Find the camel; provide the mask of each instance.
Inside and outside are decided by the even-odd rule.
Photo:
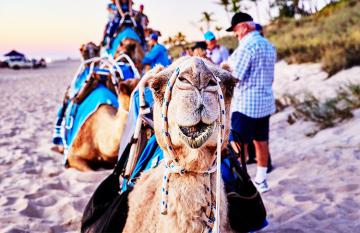
[[[81,45],[79,49],[81,56],[82,60],[85,61],[92,58],[99,57],[100,55],[100,51],[101,47],[97,45],[93,42],[89,42]],[[61,113],[58,117],[56,125],[57,127],[61,127],[62,122],[66,109],[68,105],[68,102],[70,98],[69,94],[70,88],[70,84],[66,89],[63,99],[61,108]],[[61,154],[65,153],[64,152],[64,146],[61,144],[54,143],[56,144],[50,149]],[[90,67],[90,64],[86,64],[84,68],[89,67]],[[57,140],[61,139],[60,135],[57,135],[58,139]],[[95,64],[98,65],[98,63]]]
[[[213,73],[221,80],[220,84],[224,97],[226,114],[225,135],[229,134],[229,113],[235,80],[225,66],[221,69],[198,57],[184,57],[166,68],[156,67],[152,70],[149,85],[153,92],[155,102],[153,111],[154,119],[154,128],[157,141],[159,145],[163,150],[165,159],[156,167],[141,174],[129,196],[129,211],[123,232],[127,233],[134,232],[148,232],[152,233],[159,232],[203,232],[211,228],[208,214],[215,201],[216,173],[204,174],[194,172],[206,170],[213,166],[216,156],[218,123],[220,118],[220,111],[216,80]],[[160,214],[160,204],[162,200],[162,183],[164,178],[166,161],[172,158],[168,151],[162,130],[163,119],[162,114],[162,105],[165,101],[164,96],[167,83],[178,67],[180,72],[172,90],[172,96],[168,106],[168,130],[172,145],[172,150],[175,154],[175,160],[178,165],[185,170],[182,174],[172,173],[169,177],[168,190],[167,215]],[[221,232],[234,232],[230,227],[227,215],[227,201],[222,181],[221,188],[220,214],[221,218],[220,228]],[[228,140],[226,136],[222,145],[226,145]]]
[[[100,46],[92,42],[88,42],[87,44],[82,44],[79,50],[80,50],[81,55],[83,59],[83,60],[87,60],[91,58],[98,57],[100,56]]]
[[[133,39],[129,38],[125,38],[125,39],[121,41],[120,45],[117,49],[114,56],[116,60],[116,58],[123,53],[127,54],[131,59],[134,63],[139,72],[141,72],[143,68],[142,61],[144,57],[144,52],[142,47],[140,43],[137,41]]]
[[[115,165],[118,157],[118,152],[120,143],[128,117],[128,113],[131,94],[139,82],[139,79],[131,79],[124,81],[120,81],[118,88],[120,92],[118,98],[119,104],[119,108],[117,109],[109,105],[102,105],[91,115],[80,129],[69,150],[67,158],[68,160],[68,166],[83,171],[87,171],[96,169],[100,167],[111,168]]]

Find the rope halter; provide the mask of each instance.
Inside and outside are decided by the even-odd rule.
[[[165,161],[165,173],[163,178],[162,187],[161,214],[167,214],[168,202],[168,190],[169,178],[170,174],[178,174],[183,175],[187,172],[192,172],[201,174],[208,175],[210,181],[210,173],[217,171],[216,182],[216,213],[213,212],[215,219],[215,225],[213,220],[208,215],[208,221],[207,226],[211,226],[209,231],[215,232],[219,232],[220,220],[220,197],[221,165],[221,149],[225,134],[225,108],[224,97],[220,85],[221,80],[213,74],[213,75],[217,82],[217,92],[219,100],[220,113],[220,117],[218,119],[218,128],[217,145],[216,154],[217,156],[213,164],[215,165],[204,171],[192,171],[186,170],[178,164],[175,158],[175,152],[171,140],[169,132],[168,119],[168,110],[171,99],[172,90],[175,82],[178,77],[180,72],[179,67],[176,70],[168,81],[165,92],[164,99],[162,106],[163,134],[164,139],[167,151],[170,158]],[[210,208],[214,211],[212,207],[212,202]],[[209,192],[212,193],[210,188]]]

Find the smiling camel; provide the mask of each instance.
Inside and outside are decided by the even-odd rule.
[[[208,170],[213,164],[216,158],[217,137],[220,115],[219,96],[217,92],[217,82],[214,75],[221,80],[220,86],[224,95],[226,116],[225,135],[229,133],[229,111],[235,80],[228,71],[218,68],[201,58],[185,57],[157,73],[150,79],[150,86],[153,92],[155,101],[154,108],[154,124],[155,132],[158,143],[163,150],[165,159],[157,167],[146,172],[142,173],[133,190],[129,195],[129,211],[127,221],[123,232],[203,232],[211,228],[211,207],[215,206],[216,172],[208,174],[195,172]],[[170,173],[168,186],[167,215],[160,214],[160,204],[163,200],[162,195],[162,184],[166,170],[165,161],[172,158],[169,153],[162,132],[162,106],[164,102],[164,95],[167,83],[178,67],[180,71],[177,79],[172,88],[172,96],[168,106],[168,130],[177,165],[183,169],[182,174]],[[221,194],[220,209],[221,222],[220,226],[221,232],[231,232],[227,215],[227,201],[222,181],[220,187]],[[227,140],[226,136],[222,145],[226,145]]]

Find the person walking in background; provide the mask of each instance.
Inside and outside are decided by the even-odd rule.
[[[253,141],[255,146],[257,161],[257,170],[254,182],[259,192],[265,192],[269,190],[267,182],[267,169],[269,150],[267,141],[269,137],[269,119],[271,114],[275,112],[275,103],[272,89],[272,85],[274,78],[274,68],[276,60],[276,50],[272,44],[255,30],[255,24],[251,16],[245,13],[239,12],[232,16],[231,25],[226,31],[233,31],[239,40],[238,46],[229,58],[228,62],[233,71],[233,74],[239,81],[235,88],[231,110],[232,114],[231,119],[231,128],[240,136],[239,140],[245,144],[245,152],[247,152],[246,146],[249,142]]]
[[[150,48],[150,50],[145,56],[143,59],[142,64],[146,66],[150,66],[152,69],[155,65],[160,64],[166,67],[167,66],[171,63],[168,57],[168,53],[166,48],[163,45],[158,43],[158,35],[154,33],[153,33],[149,36],[148,40],[148,44]]]
[[[217,41],[217,40],[213,32],[209,31],[204,34],[204,38],[207,45],[207,49],[206,54],[207,52],[207,57],[215,64],[219,65],[223,62],[227,60],[229,56],[229,53],[227,49],[223,46],[218,44]]]

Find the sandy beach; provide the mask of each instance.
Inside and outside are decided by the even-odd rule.
[[[0,68],[0,232],[18,233],[27,232],[78,232],[84,207],[97,186],[111,171],[103,171],[83,173],[72,169],[65,169],[62,164],[62,156],[50,150],[52,131],[58,106],[63,96],[65,89],[79,65],[79,61],[63,61],[51,63],[47,69],[17,71]],[[354,111],[354,117],[335,126],[321,131],[311,138],[305,135],[316,127],[314,123],[301,121],[288,125],[287,118],[291,108],[271,116],[270,149],[275,170],[269,174],[269,184],[272,190],[262,196],[267,209],[270,225],[261,232],[317,232],[360,232],[360,109]],[[348,81],[360,83],[360,66],[339,73],[330,79],[326,79],[326,74],[322,72],[318,64],[304,65],[288,65],[281,61],[276,67],[276,79],[274,85],[276,95],[280,96],[289,91],[294,94],[302,93],[305,87],[323,98],[333,95],[337,86]],[[250,165],[250,173],[254,175],[256,165]]]

